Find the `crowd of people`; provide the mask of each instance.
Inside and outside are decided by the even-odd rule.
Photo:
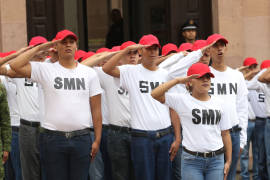
[[[236,69],[230,68],[225,61],[229,41],[220,34],[212,34],[205,40],[198,40],[181,44],[179,48],[174,44],[169,43],[161,47],[158,38],[151,34],[142,36],[138,43],[128,41],[111,49],[101,48],[94,52],[85,52],[77,48],[78,36],[69,30],[63,30],[58,32],[53,40],[48,41],[42,36],[33,37],[28,46],[16,51],[1,54],[0,65],[1,82],[0,89],[0,117],[2,157],[3,167],[0,168],[0,178],[20,180],[134,180],[232,180],[236,178],[237,163],[240,158],[242,179],[250,179],[248,166],[250,140],[252,144],[253,164],[252,179],[270,179],[270,144],[268,140],[270,129],[270,60],[263,61],[259,69],[256,59],[251,57],[244,59],[243,66]],[[195,25],[189,21],[189,28],[185,28],[187,40]]]

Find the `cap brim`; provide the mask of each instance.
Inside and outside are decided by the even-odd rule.
[[[216,41],[216,42],[221,41],[222,41],[226,44],[228,44],[228,41],[224,38],[218,38]]]
[[[77,36],[76,36],[72,34],[68,34],[64,36],[61,40],[63,40],[67,38],[67,37],[71,37],[77,41],[78,40]]]
[[[213,73],[209,72],[207,72],[202,74],[197,78],[200,78],[207,74],[209,74],[211,78],[214,78],[215,77]]]
[[[152,43],[154,44],[148,44],[150,47],[156,45],[161,49],[161,45],[156,43]]]
[[[247,66],[258,65],[258,63],[254,63],[256,62],[252,63],[249,65]]]
[[[185,27],[182,29],[183,31],[188,30],[197,30],[197,27],[195,26],[189,26]]]

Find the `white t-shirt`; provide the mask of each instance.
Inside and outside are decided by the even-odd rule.
[[[251,106],[256,117],[265,118],[266,118],[266,114],[265,99],[266,98],[264,93],[260,90],[249,90],[249,95],[248,95],[250,102]]]
[[[203,55],[201,50],[200,49],[196,51],[194,51],[190,53],[186,56],[181,59],[171,67],[170,68],[168,72],[169,72],[169,76],[172,78],[183,77],[187,76],[187,71],[190,66],[195,63],[197,63],[202,56]],[[169,57],[171,58],[174,58],[175,54],[174,56]],[[176,56],[175,59],[177,58]]]
[[[266,117],[270,117],[270,107],[269,109],[270,105],[270,84],[262,83],[258,81],[259,76],[263,74],[266,70],[267,69],[263,69],[261,72],[256,75],[253,79],[249,81],[247,85],[248,89],[253,90],[257,90],[263,92],[265,95],[265,111]]]
[[[173,55],[165,60],[161,63],[160,62],[159,67],[164,69],[168,70],[179,61],[183,58],[185,57],[183,53],[181,52],[178,53]]]
[[[248,104],[248,119],[254,121],[255,121],[256,117],[251,105],[249,101]]]
[[[106,93],[103,89],[102,92],[101,97],[101,101],[102,117],[102,124],[107,125],[109,124],[108,118],[109,120],[108,111],[108,107],[107,102]]]
[[[102,90],[99,83],[99,80],[96,73],[93,69],[83,65],[79,64],[73,69],[69,69],[65,68],[58,63],[60,62],[52,63],[54,64],[49,63],[31,62],[32,73],[30,78],[42,85],[44,94],[45,116],[44,121],[40,123],[42,127],[51,130],[57,130],[66,132],[88,128],[92,125],[92,117],[90,109],[90,97],[101,94]]]
[[[17,96],[17,103],[19,111],[20,118],[21,118],[28,121],[36,122],[40,122],[39,115],[39,111],[38,94],[38,90],[37,83],[28,78],[13,78],[12,81],[16,86]]]
[[[210,68],[211,71],[215,76],[216,77],[211,79],[211,87],[209,93],[211,95],[216,96],[220,98],[226,102],[230,103],[230,119],[232,122],[232,126],[239,125],[242,129],[240,133],[240,147],[243,148],[247,141],[247,137],[246,132],[248,121],[248,97],[247,99],[248,92],[245,80],[242,73],[229,67],[223,72],[218,71],[211,67]]]
[[[157,130],[166,128],[171,126],[170,114],[169,113],[169,108],[152,98],[151,93],[152,90],[168,80],[168,74],[166,70],[160,68],[155,71],[151,71],[143,67],[143,64],[137,65],[124,65],[119,67],[120,71],[120,82],[121,86],[129,92],[130,103],[131,113],[131,128],[135,129],[144,130]]]
[[[187,76],[187,71],[190,66],[195,63],[199,61],[199,60],[202,56],[202,52],[201,50],[197,50],[190,53],[186,56],[184,56],[182,52],[173,55],[160,64],[159,67],[161,67],[169,72],[169,78],[172,79],[179,77],[183,77]],[[178,84],[171,89],[171,91],[181,93],[186,93],[187,91],[184,84]]]
[[[41,84],[38,84],[38,90],[39,106],[39,110],[40,122],[43,122],[45,116],[45,112],[44,99],[43,89]],[[50,58],[48,58],[43,62],[48,63],[52,63]]]
[[[177,112],[181,120],[181,124],[183,131],[183,139],[182,143],[184,147],[191,151],[202,152],[206,152],[218,150],[224,146],[222,140],[221,131],[230,129],[232,127],[231,122],[228,115],[230,113],[228,109],[228,105],[223,101],[215,97],[211,97],[211,99],[207,101],[201,101],[196,99],[189,94],[173,93],[165,93],[165,104],[166,104]]]
[[[120,87],[120,82],[119,78],[115,78],[103,72],[102,68],[98,67],[97,67],[93,69],[95,69],[97,73],[100,80],[100,84],[103,89],[104,89],[106,97],[108,110],[108,116],[109,124],[115,125],[117,126],[130,127],[130,121],[131,117],[130,113],[129,98],[128,91]]]
[[[10,114],[11,126],[20,126],[20,120],[19,111],[17,103],[16,86],[12,81],[11,79],[5,76],[0,76],[2,84],[3,84],[6,90],[7,94],[7,98],[9,110]]]

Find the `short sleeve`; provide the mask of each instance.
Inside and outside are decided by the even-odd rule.
[[[222,112],[220,124],[220,129],[223,130],[227,130],[232,128],[232,125],[230,115],[230,107],[228,103],[224,102],[222,102]]]
[[[89,97],[91,97],[102,93],[102,89],[101,88],[99,79],[96,72],[94,71],[93,70],[93,74],[88,75],[90,76],[89,87]]]
[[[128,90],[128,86],[129,78],[128,78],[130,71],[131,67],[130,69],[130,65],[121,65],[123,66],[119,66],[120,74],[120,86],[125,89]]]
[[[165,93],[165,104],[168,105],[168,106],[176,111],[177,111],[177,106],[178,108],[180,102],[179,101],[181,98],[180,94],[174,93],[167,93],[169,92]]]
[[[101,67],[94,67],[93,69],[95,70],[98,76],[100,83],[101,87],[104,88],[104,75],[106,75],[103,71]]]
[[[36,82],[41,83],[43,78],[42,75],[43,70],[42,65],[43,67],[44,63],[38,62],[30,62],[31,66],[31,80],[35,81]]]

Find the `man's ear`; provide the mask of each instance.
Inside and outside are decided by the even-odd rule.
[[[138,49],[138,53],[141,57],[143,50],[143,49]]]
[[[185,32],[183,30],[182,35],[184,38],[185,36]]]

